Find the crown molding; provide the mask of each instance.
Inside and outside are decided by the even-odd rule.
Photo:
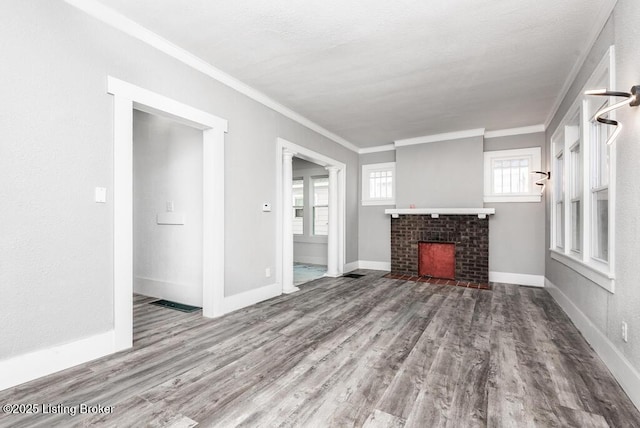
[[[200,58],[144,27],[132,20],[95,0],[63,0],[67,3],[110,26],[127,34],[147,44],[202,73],[296,122],[308,128],[358,154],[359,148],[350,142],[281,104],[259,91],[222,71]]]
[[[485,130],[484,128],[476,128],[478,129],[473,129],[451,132],[404,139],[394,141],[395,147],[399,147],[423,144],[444,141],[460,139],[479,136],[484,136]]]
[[[451,140],[466,138],[477,136],[482,136],[485,138],[494,138],[508,136],[521,135],[535,133],[545,132],[546,128],[544,124],[538,124],[522,127],[505,129],[490,131],[486,131],[482,128],[453,132],[437,134],[427,136],[417,137],[407,139],[397,140],[392,144],[363,148],[358,151],[359,154],[364,154],[396,150],[394,148],[404,146]]]
[[[389,151],[394,151],[395,149],[395,145],[393,144],[387,144],[385,145],[376,146],[372,147],[360,148],[358,151],[359,154],[365,154],[382,152]]]
[[[545,132],[546,128],[544,124],[539,124],[537,125],[506,129],[490,131],[485,132],[484,137],[487,138],[493,138],[509,136],[529,134],[536,133]]]
[[[559,109],[564,99],[567,95],[578,74],[584,65],[588,56],[596,41],[610,17],[617,3],[617,0],[610,0],[607,2],[603,3],[598,14],[599,20],[592,28],[592,32],[586,40],[585,49],[581,52],[563,85],[544,124],[546,130],[548,128]]]

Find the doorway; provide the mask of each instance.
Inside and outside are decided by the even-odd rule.
[[[292,221],[293,237],[293,287],[298,286],[322,277],[327,273],[328,250],[327,245],[328,230],[329,194],[328,171],[320,165],[294,156],[292,163],[292,169],[293,217]]]
[[[346,186],[346,165],[329,157],[281,138],[278,138],[276,151],[277,203],[279,207],[277,222],[277,242],[276,246],[277,262],[281,268],[278,273],[277,282],[282,285],[282,293],[291,293],[299,290],[294,284],[294,211],[292,206],[293,196],[293,158],[298,158],[324,168],[328,187],[328,203],[326,207],[328,219],[326,260],[327,268],[325,276],[334,277],[341,276],[344,270],[345,256]]]
[[[107,93],[114,95],[114,163],[113,186],[114,220],[114,352],[132,347],[133,331],[133,137],[133,111],[137,110],[167,118],[202,131],[203,186],[202,281],[202,299],[203,315],[207,317],[221,316],[224,293],[224,135],[227,130],[227,122],[223,119],[161,95],[109,76],[107,80]]]
[[[202,274],[203,192],[202,131],[160,116],[134,110],[133,131],[133,260],[133,288],[135,294],[202,308]]]

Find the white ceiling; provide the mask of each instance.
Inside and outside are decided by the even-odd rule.
[[[477,128],[493,130],[527,126],[545,123],[572,69],[584,56],[613,0],[356,0],[229,0],[225,1],[189,0],[100,0],[106,5],[359,147],[382,145],[400,139]]]

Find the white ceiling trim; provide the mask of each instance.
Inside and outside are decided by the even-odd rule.
[[[237,91],[314,131],[354,152],[358,152],[359,148],[350,142],[270,98],[266,95],[211,65],[207,62],[178,46],[121,14],[95,0],[63,0],[67,3],[95,18],[147,44]]]
[[[493,138],[509,136],[529,134],[534,133],[545,132],[546,128],[544,124],[539,124],[530,126],[514,128],[491,131],[485,132],[484,137],[487,138]]]
[[[395,147],[399,147],[422,144],[467,138],[479,136],[484,136],[485,132],[485,128],[478,128],[476,129],[472,129],[424,136],[404,139],[394,141]]]
[[[359,149],[358,153],[361,154],[375,153],[380,152],[391,151],[395,150],[395,145],[393,144],[385,144],[387,145],[382,145],[378,146],[363,148]]]
[[[544,124],[545,128],[548,128],[559,109],[562,102],[568,93],[574,81],[585,62],[591,50],[616,6],[617,0],[609,0],[609,3],[604,3],[598,15],[599,17],[599,22],[593,26],[591,35],[587,40],[585,47],[568,76],[562,88],[559,92],[554,104]],[[615,88],[610,89],[615,90]]]

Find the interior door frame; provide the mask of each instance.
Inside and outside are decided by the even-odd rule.
[[[223,119],[164,96],[108,75],[106,91],[114,96],[114,137],[113,208],[114,228],[113,245],[114,269],[113,273],[115,352],[129,348],[133,345],[133,133],[133,111],[138,110],[171,119],[177,122],[202,130],[203,146],[203,282],[203,316],[208,317],[223,316],[224,282],[224,136],[227,131],[227,121]]]
[[[293,235],[287,232],[291,230],[292,224],[286,225],[284,212],[292,208],[289,201],[284,197],[285,173],[285,152],[294,153],[296,157],[315,163],[326,168],[333,168],[337,170],[336,182],[337,191],[337,218],[335,222],[336,238],[334,242],[334,248],[330,248],[330,242],[327,246],[328,257],[334,256],[336,267],[336,272],[329,276],[341,276],[344,272],[346,235],[345,231],[346,215],[346,177],[347,167],[344,163],[282,138],[277,138],[276,151],[276,166],[277,204],[279,208],[277,213],[276,252],[277,257],[276,262],[279,267],[277,274],[277,282],[282,285],[282,293],[298,292],[298,288],[293,286],[293,277],[285,272],[293,269],[293,257],[288,245],[293,246]],[[331,232],[331,218],[330,220],[330,234]]]

